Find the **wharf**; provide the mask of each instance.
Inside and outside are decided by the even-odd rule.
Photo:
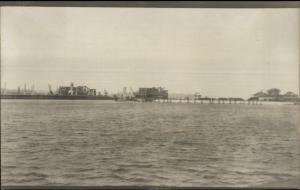
[[[41,99],[39,100],[45,99],[62,100],[113,100],[113,98],[108,96],[68,96],[50,95],[5,95],[1,94],[1,99]]]
[[[240,104],[257,105],[262,105],[262,103],[263,102],[254,100],[256,101],[250,100],[252,101],[244,100],[227,100],[209,99],[201,99],[203,100],[195,99],[184,99],[171,98],[167,99],[159,99],[153,100],[153,102],[162,103],[183,103],[200,104]]]

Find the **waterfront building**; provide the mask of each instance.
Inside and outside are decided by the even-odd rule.
[[[294,93],[289,91],[284,94],[280,94],[281,91],[280,90],[276,88],[274,88],[267,90],[267,93],[266,93],[262,91],[255,93],[249,100],[267,101],[297,101],[298,99],[298,95]]]
[[[280,100],[285,101],[295,101],[299,100],[298,97],[298,95],[294,93],[289,91],[290,92],[287,92],[279,97],[282,99]]]
[[[96,89],[90,89],[88,95],[91,96],[96,96],[97,92],[96,94]]]
[[[79,86],[75,87],[73,82],[72,84],[71,82],[70,86],[60,86],[57,93],[60,96],[96,96],[96,89],[91,89],[86,86]]]
[[[277,94],[280,93],[280,90],[276,89],[271,89],[267,91],[269,93],[266,93],[262,91],[260,91],[254,94],[253,97],[252,96],[249,100],[267,101],[271,101],[275,99],[275,96],[279,95]]]
[[[273,97],[281,95],[280,94],[280,90],[276,88],[272,88],[272,89],[267,90],[268,95]]]
[[[268,94],[262,91],[260,91],[256,93],[252,96],[255,97],[264,97],[268,96]]]
[[[136,98],[140,98],[146,100],[164,99],[168,99],[168,91],[161,87],[154,87],[150,88],[139,88],[139,90],[137,94],[136,93]]]

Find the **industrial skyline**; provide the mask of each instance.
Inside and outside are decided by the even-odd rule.
[[[228,9],[220,9],[216,12],[212,9],[172,9],[96,8],[49,8],[28,7],[24,9],[20,7],[2,7],[1,48],[1,86],[6,82],[6,88],[14,89],[25,83],[34,85],[36,89],[47,91],[49,83],[54,87],[61,85],[68,85],[72,81],[77,84],[84,83],[101,91],[105,89],[109,92],[117,92],[125,86],[129,86],[135,89],[140,87],[163,86],[173,93],[191,93],[198,92],[212,96],[232,96],[247,97],[257,91],[277,87],[285,91],[299,92],[298,86],[299,56],[299,11],[295,9]]]
[[[125,187],[158,189],[235,188],[274,188],[283,189],[300,187],[300,116],[300,55],[300,3],[234,3],[174,2],[168,3],[163,1],[158,3],[142,2],[96,2],[46,3],[21,2],[5,3],[1,8],[1,46],[0,50],[1,60],[1,186],[5,188],[37,187],[58,189],[83,187],[116,189]],[[219,8],[223,6],[236,8]]]

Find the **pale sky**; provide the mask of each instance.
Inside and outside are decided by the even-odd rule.
[[[255,92],[275,87],[280,88],[283,92],[290,91],[298,93],[299,39],[299,9],[219,9],[181,8],[62,8],[48,7],[1,7],[1,86],[6,81],[7,88],[16,89],[18,85],[23,86],[25,82],[29,85],[34,84],[36,89],[47,90],[48,84],[52,84],[53,88],[60,85],[68,85],[73,82],[77,85],[86,85],[99,91],[106,89],[110,92],[121,91],[123,86],[131,87],[135,90],[141,87],[163,86],[171,93],[191,93],[198,92],[203,95],[228,97],[233,96],[248,97]]]

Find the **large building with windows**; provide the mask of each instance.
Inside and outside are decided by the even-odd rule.
[[[58,91],[58,95],[63,96],[96,96],[96,89],[91,89],[86,86],[77,86],[76,88],[72,82],[70,86],[63,86],[59,87]]]
[[[136,98],[140,98],[146,100],[164,99],[168,99],[168,91],[161,87],[154,87],[150,88],[139,88],[139,90],[137,94],[136,93]]]

